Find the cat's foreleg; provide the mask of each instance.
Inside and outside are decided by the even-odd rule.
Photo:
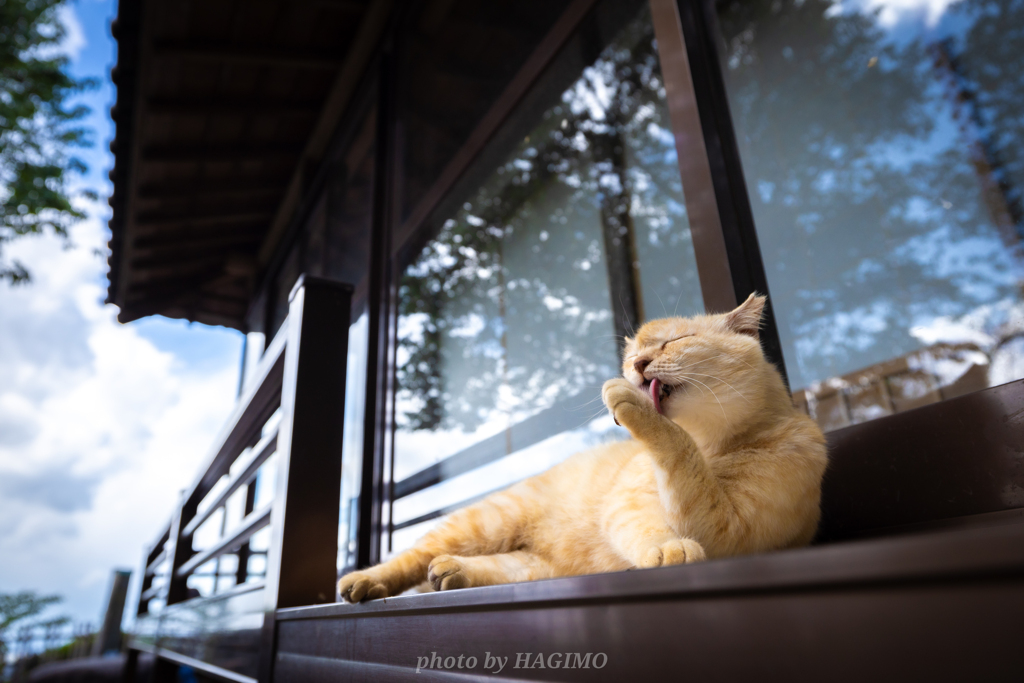
[[[603,400],[617,421],[628,429],[632,435],[646,447],[656,466],[656,473],[661,502],[669,523],[680,536],[697,538],[704,543],[729,534],[729,529],[739,522],[734,505],[727,495],[721,483],[707,465],[692,437],[681,427],[658,412],[648,396],[627,380],[620,378],[606,381],[602,391]]]
[[[618,487],[607,497],[609,502],[604,510],[601,522],[603,531],[608,541],[618,554],[637,568],[648,568],[700,561],[706,558],[701,545],[693,539],[680,537],[665,520],[665,514],[656,493],[637,486],[622,485]]]
[[[554,566],[537,554],[522,550],[492,555],[465,557],[445,555],[437,557],[429,564],[428,579],[435,590],[443,590],[537,580],[557,576]]]

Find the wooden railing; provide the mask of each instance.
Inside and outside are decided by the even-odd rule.
[[[291,292],[288,318],[266,350],[253,378],[192,485],[184,491],[172,518],[145,555],[134,636],[130,644],[132,656],[143,650],[158,655],[157,678],[162,677],[160,663],[186,664],[220,680],[249,681],[256,679],[261,638],[273,638],[275,612],[278,608],[332,602],[335,596],[346,363],[352,289],[347,285],[317,278],[301,277]],[[229,499],[245,486],[244,516],[233,527],[222,523],[217,541],[197,549],[196,535],[220,510],[227,519]],[[238,558],[232,587],[225,590],[219,585],[224,574],[198,571],[205,565],[233,553]],[[276,488],[269,501],[254,509],[256,485],[262,470],[274,465]],[[201,596],[189,578],[213,576],[213,594]],[[270,540],[265,549],[251,548],[253,535],[270,526]],[[253,573],[248,568],[250,556],[266,555],[265,571]],[[194,623],[197,618],[204,624],[200,629],[172,625]]]

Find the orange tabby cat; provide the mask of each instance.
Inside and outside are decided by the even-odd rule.
[[[626,427],[635,439],[606,445],[573,456],[549,470],[457,512],[407,550],[381,565],[346,575],[338,582],[341,596],[351,602],[396,595],[427,579],[437,590],[668,565],[805,545],[813,539],[819,518],[820,484],[826,465],[825,439],[814,421],[795,410],[778,371],[764,357],[757,337],[765,297],[751,295],[742,305],[727,314],[657,320],[646,323],[626,346],[622,378],[607,381],[602,398],[617,422]]]

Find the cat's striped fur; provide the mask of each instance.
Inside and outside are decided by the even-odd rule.
[[[622,377],[606,382],[601,396],[612,414],[635,438],[579,453],[551,469],[455,513],[411,548],[382,564],[344,576],[339,583],[340,596],[351,602],[396,595],[426,580],[439,590],[675,564],[806,545],[813,539],[819,518],[820,484],[826,465],[825,439],[815,423],[794,408],[779,372],[764,358],[757,336],[765,298],[753,295],[734,311],[724,314],[650,321],[627,341]]]

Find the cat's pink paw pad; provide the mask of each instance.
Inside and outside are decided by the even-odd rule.
[[[448,555],[444,555],[433,558],[428,569],[428,580],[436,591],[441,591],[469,587],[469,581],[465,571],[465,567],[459,559]]]
[[[371,600],[387,597],[387,589],[380,581],[367,572],[352,572],[342,577],[338,584],[338,591],[343,600],[351,603],[355,603],[365,600]]]

